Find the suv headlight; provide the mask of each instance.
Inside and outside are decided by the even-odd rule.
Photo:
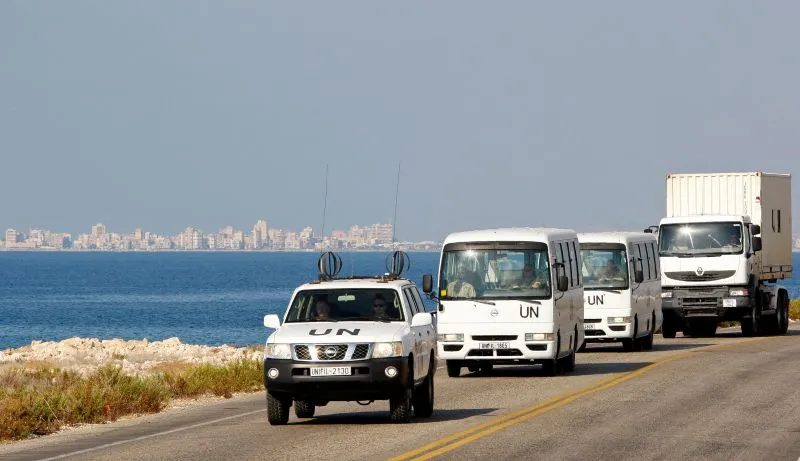
[[[672,298],[673,294],[673,292],[671,291],[662,291],[661,294],[661,298]]]
[[[403,355],[403,342],[385,342],[383,343],[375,343],[372,356],[374,358],[380,358],[399,357]]]
[[[265,349],[265,357],[275,359],[291,359],[291,349],[289,344],[277,343],[267,343]]]
[[[464,340],[464,335],[462,334],[455,334],[449,333],[451,334],[439,334],[438,337],[438,341],[443,342],[463,342]]]
[[[750,291],[746,288],[731,288],[729,292],[730,297],[731,296],[748,296]]]
[[[554,339],[554,333],[525,333],[525,341],[549,341]]]
[[[607,318],[608,324],[627,324],[631,322],[631,317],[629,316],[625,316],[627,317],[609,317]]]

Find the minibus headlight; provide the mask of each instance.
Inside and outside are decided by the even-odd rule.
[[[464,340],[464,335],[462,334],[456,334],[451,333],[447,334],[439,334],[438,337],[438,341],[443,342],[463,342]]]
[[[661,294],[661,298],[672,298],[673,294],[673,292],[671,291],[662,291]]]
[[[746,288],[731,288],[729,292],[730,297],[731,296],[748,296],[750,291]]]
[[[550,341],[554,339],[554,333],[525,333],[525,341]]]
[[[609,317],[607,318],[608,324],[628,324],[632,321],[630,316],[626,316],[624,317]]]

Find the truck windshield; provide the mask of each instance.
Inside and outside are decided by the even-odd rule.
[[[659,252],[661,256],[694,256],[705,255],[738,254],[743,253],[742,232],[742,224],[737,222],[712,222],[710,223],[687,223],[662,225],[659,230]]]
[[[305,290],[298,293],[293,300],[286,318],[286,323],[303,322],[324,322],[350,320],[381,321],[400,321],[404,319],[401,301],[397,291],[390,289],[339,289],[321,290]]]
[[[582,243],[581,248],[582,272],[584,283],[584,289],[627,289],[629,284],[628,267],[625,248],[622,244],[617,248],[603,247],[593,248]]]
[[[454,244],[446,246],[443,250],[440,277],[440,299],[451,300],[544,299],[551,296],[551,280],[547,254],[547,248],[545,244],[502,242],[494,244]]]

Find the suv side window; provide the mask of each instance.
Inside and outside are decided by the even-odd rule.
[[[434,309],[429,307],[425,305],[417,287],[415,286],[408,289],[412,294],[413,298],[417,304],[421,312],[433,312]]]
[[[411,316],[421,311],[414,297],[409,288],[405,288],[403,291],[410,309],[411,311]]]

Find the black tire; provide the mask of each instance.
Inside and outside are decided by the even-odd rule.
[[[565,372],[570,372],[574,370],[576,361],[576,350],[577,332],[575,332],[575,335],[572,341],[571,348],[570,347],[571,352],[567,357],[563,359],[562,370]]]
[[[670,318],[665,317],[663,320],[662,329],[661,334],[662,332],[662,337],[667,339],[671,339],[675,338],[677,333],[677,329],[674,321]]]
[[[289,415],[289,410],[291,403],[291,399],[280,397],[268,391],[267,394],[267,401],[268,421],[270,425],[284,425],[288,423]]]
[[[301,400],[294,400],[294,409],[295,415],[299,418],[313,418],[315,411],[315,405],[309,401]]]
[[[740,322],[743,336],[750,337],[757,336],[760,334],[761,320],[760,310],[753,299],[753,302],[750,313],[747,317],[743,317]]]
[[[633,331],[632,338],[624,339],[622,341],[622,347],[625,352],[629,352],[636,351],[641,349],[641,345],[640,341],[637,337],[638,331],[638,319],[634,319],[634,327]]]
[[[411,399],[412,392],[409,388],[399,392],[390,399],[390,418],[393,423],[405,423],[409,422],[411,418],[412,402],[412,397]]]
[[[434,376],[432,372],[425,378],[423,383],[414,390],[413,401],[413,409],[415,417],[429,417],[433,414],[434,400]]]
[[[557,348],[555,354],[555,358],[546,360],[542,363],[544,374],[547,376],[555,376],[558,374],[560,367],[560,362],[558,356],[560,353],[560,332],[556,339]]]
[[[446,363],[447,373],[449,377],[459,377],[461,373],[461,369],[462,367],[461,363],[456,361],[448,360]]]
[[[580,347],[579,346],[578,352],[585,352],[587,348],[587,343],[584,339],[584,341]]]
[[[650,333],[644,339],[642,345],[642,349],[647,350],[653,350],[654,339],[656,326],[656,318],[654,313],[652,313]]]
[[[778,326],[778,334],[783,335],[787,334],[789,325],[789,311],[790,301],[788,296],[785,291],[781,291],[779,295],[779,308],[778,312],[779,317]]]

